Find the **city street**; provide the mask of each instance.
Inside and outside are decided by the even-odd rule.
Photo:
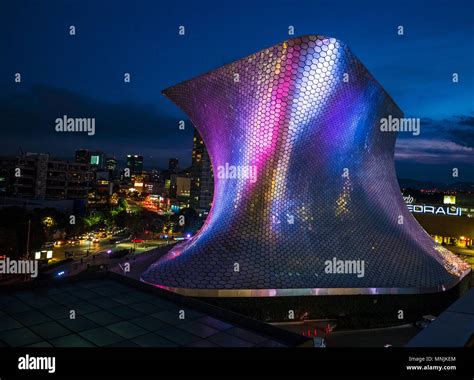
[[[135,248],[136,252],[142,252],[167,244],[165,240],[161,239],[153,240],[147,240],[143,243],[126,242],[118,244],[111,244],[108,239],[103,239],[98,243],[93,243],[90,241],[81,240],[80,245],[67,245],[55,246],[53,249],[53,258],[52,262],[63,260],[67,257],[64,255],[68,252],[73,253],[76,260],[86,256],[88,250],[90,255],[96,254],[103,251],[111,250],[116,251],[126,249]]]
[[[132,248],[135,244],[135,251],[128,254],[122,257],[111,257],[104,245],[94,254],[87,256],[81,251],[78,251],[74,261],[66,263],[57,267],[45,271],[48,273],[57,275],[59,273],[63,272],[62,276],[72,276],[80,273],[90,267],[104,266],[106,270],[114,268],[116,272],[121,272],[120,268],[117,264],[127,261],[134,263],[137,258],[137,263],[142,263],[139,267],[136,265],[131,265],[134,274],[139,268],[143,269],[143,263],[150,264],[150,260],[155,259],[167,251],[166,247],[172,245],[172,243],[160,240],[153,240],[145,244],[123,243],[115,246],[109,245],[115,251]]]

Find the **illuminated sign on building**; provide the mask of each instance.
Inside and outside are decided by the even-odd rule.
[[[452,207],[454,206],[448,207],[439,206],[423,205],[419,205],[407,204],[409,211],[413,213],[419,213],[439,215],[460,216],[462,215],[462,209],[459,207]]]
[[[92,155],[90,159],[90,164],[93,165],[99,165],[99,156],[97,155]]]
[[[449,204],[453,205],[456,204],[456,196],[452,195],[444,195],[443,202],[445,204]]]
[[[51,259],[53,256],[53,251],[51,250],[45,251],[47,250],[42,250],[44,251],[39,251],[35,252],[35,259],[39,260],[44,259]]]

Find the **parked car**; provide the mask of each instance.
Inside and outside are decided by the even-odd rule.
[[[121,236],[116,236],[110,239],[109,242],[112,244],[118,244],[130,241],[132,239],[132,235],[119,235]]]

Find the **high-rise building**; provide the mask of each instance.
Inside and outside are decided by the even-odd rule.
[[[75,162],[77,163],[81,163],[89,165],[90,163],[90,154],[89,150],[85,149],[80,149],[75,151]]]
[[[89,163],[91,168],[95,170],[104,170],[106,166],[105,159],[105,154],[102,152],[96,151],[94,152],[90,152],[90,161]]]
[[[126,162],[127,168],[131,169],[130,170],[130,174],[141,174],[143,171],[143,156],[134,154],[128,154],[126,158]]]
[[[4,156],[0,158],[0,195],[4,196],[9,195],[13,193],[13,187],[15,180],[14,181],[15,175],[15,170],[17,162],[17,157],[13,156]]]
[[[118,169],[117,164],[117,159],[114,157],[108,157],[106,160],[106,169],[108,170],[109,174],[109,179],[111,180],[115,180],[113,179],[117,178]]]
[[[49,199],[86,199],[90,188],[93,177],[88,165],[85,163],[71,162],[53,158],[46,154],[27,153],[8,160],[10,166],[7,171],[9,174],[8,178],[7,195],[14,197],[25,198],[31,198],[40,200]]]
[[[176,179],[176,194],[177,198],[189,198],[190,194],[190,186],[191,180],[190,178],[178,176]]]
[[[214,185],[213,173],[210,159],[205,145],[199,133],[195,127],[194,129],[191,176],[190,202],[190,206],[200,212],[207,213],[210,209],[212,204]]]
[[[106,167],[108,170],[115,171],[117,168],[117,161],[115,157],[108,157],[106,161]]]
[[[170,180],[169,197],[174,198],[189,198],[190,194],[191,178],[183,175],[178,175],[172,174]]]
[[[169,161],[168,170],[173,173],[177,173],[179,164],[179,160],[176,158],[170,158]]]
[[[150,180],[153,182],[163,182],[163,179],[159,170],[157,169],[152,169],[150,175]]]
[[[412,216],[403,200],[395,173],[394,156],[396,132],[380,128],[382,120],[403,118],[403,113],[388,94],[344,43],[333,38],[312,35],[291,39],[225,66],[169,88],[163,92],[190,116],[205,142],[211,158],[215,176],[214,202],[206,223],[192,239],[171,249],[141,275],[142,281],[188,296],[217,297],[243,297],[237,303],[234,298],[225,305],[247,302],[256,309],[271,302],[280,302],[286,314],[291,301],[285,296],[302,296],[313,300],[325,296],[367,295],[378,299],[381,294],[416,294],[418,302],[427,293],[446,294],[470,272],[470,266],[447,249],[433,241]],[[234,82],[232,73],[240,73],[239,82]],[[266,297],[259,302],[252,297]]]

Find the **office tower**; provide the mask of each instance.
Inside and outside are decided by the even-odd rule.
[[[90,167],[95,170],[104,170],[106,166],[105,159],[105,154],[102,152],[96,151],[94,152],[90,152]]]
[[[86,149],[80,149],[75,151],[75,162],[77,163],[81,163],[89,165],[90,163],[90,152]]]
[[[209,155],[203,141],[196,128],[194,128],[193,146],[192,157],[191,177],[190,206],[195,209],[200,213],[209,211],[212,204],[214,184],[213,174]]]
[[[169,161],[168,170],[173,173],[177,173],[179,164],[179,160],[176,158],[170,158]]]
[[[130,170],[130,174],[141,174],[143,171],[143,156],[134,154],[128,154],[126,158],[126,162],[127,168],[131,169]]]
[[[87,163],[70,162],[52,157],[47,154],[26,153],[8,161],[10,166],[8,170],[10,174],[8,181],[9,194],[8,195],[21,198],[29,198],[41,200],[86,199],[90,188],[93,176]],[[19,176],[11,175],[17,170],[19,170]]]

